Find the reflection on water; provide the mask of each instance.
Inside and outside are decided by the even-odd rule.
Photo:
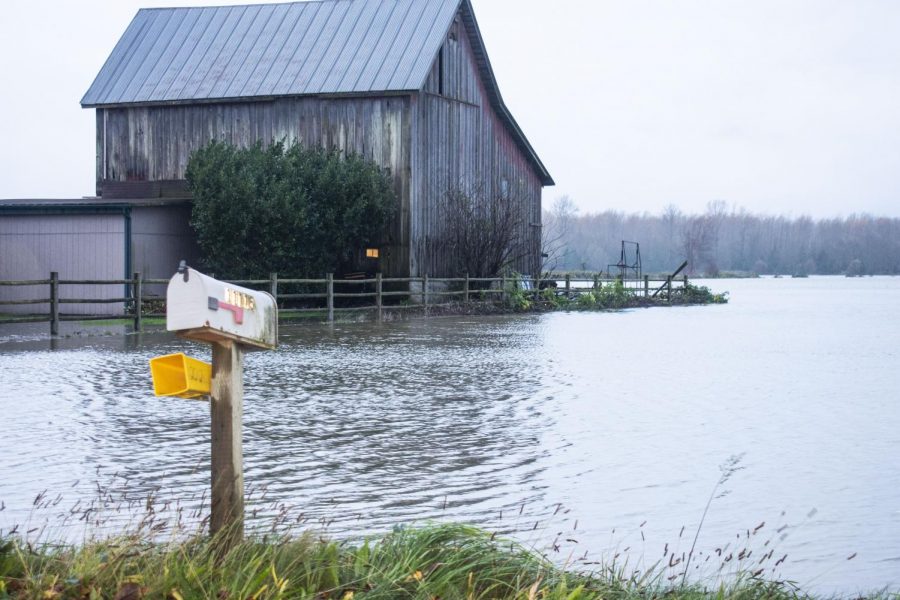
[[[388,529],[401,522],[456,518],[549,541],[563,530],[594,556],[625,551],[653,563],[667,543],[686,551],[723,460],[746,452],[739,471],[712,505],[699,546],[712,549],[766,522],[759,535],[789,555],[781,574],[821,589],[849,592],[900,583],[900,413],[897,409],[900,279],[813,279],[714,282],[733,294],[727,306],[528,316],[444,318],[384,324],[308,325],[284,328],[279,351],[248,354],[245,405],[245,467],[247,484],[267,487],[267,498],[297,506],[309,517],[328,519],[334,535],[354,535]],[[146,361],[153,356],[182,350],[208,361],[209,350],[162,333],[57,341],[58,349],[26,335],[0,337],[0,406],[4,426],[0,438],[0,528],[27,520],[36,494],[45,489],[76,499],[94,496],[98,469],[126,483],[132,498],[158,488],[161,496],[196,505],[208,486],[209,410],[204,402],[153,398]],[[270,503],[252,497],[250,507],[266,515]]]

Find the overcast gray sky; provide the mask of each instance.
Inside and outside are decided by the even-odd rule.
[[[558,184],[544,190],[545,205],[567,193],[583,211],[617,210],[658,212],[671,202],[687,212],[702,211],[710,200],[721,200],[758,212],[823,217],[862,212],[900,217],[900,0],[472,0],[504,99]],[[81,110],[78,102],[139,7],[239,3],[219,0],[136,0],[57,2],[6,0],[0,28],[0,72],[2,76],[0,147],[0,198],[77,197],[94,193],[94,110]]]

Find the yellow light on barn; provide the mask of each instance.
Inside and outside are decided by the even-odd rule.
[[[367,248],[366,251],[366,257],[369,258],[379,258],[379,250],[376,248]]]

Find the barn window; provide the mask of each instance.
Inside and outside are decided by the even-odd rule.
[[[500,182],[500,192],[501,198],[505,199],[509,199],[509,183],[507,179],[503,178]]]
[[[366,251],[366,257],[369,258],[375,258],[375,259],[379,258],[379,249],[375,248],[367,248]]]

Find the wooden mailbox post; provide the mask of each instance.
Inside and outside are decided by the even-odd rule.
[[[226,548],[243,537],[244,498],[242,440],[243,356],[246,349],[274,349],[277,343],[277,308],[274,298],[268,293],[248,289],[222,282],[190,268],[183,262],[169,283],[167,293],[167,329],[184,338],[212,344],[212,363],[209,393],[211,404],[211,499],[210,532],[212,536],[221,536]],[[197,390],[203,390],[203,383],[185,376],[187,392],[170,394],[185,397],[198,397]],[[167,359],[167,366],[173,363],[172,355],[153,360]]]

